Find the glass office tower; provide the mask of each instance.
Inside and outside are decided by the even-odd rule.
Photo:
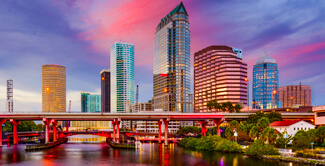
[[[259,58],[254,66],[253,71],[253,108],[258,109],[267,109],[278,108],[278,98],[279,100],[278,93],[279,75],[278,71],[278,67],[276,61],[272,57],[265,53],[265,55]]]
[[[101,112],[101,95],[95,95],[81,91],[81,112]]]
[[[134,105],[134,86],[135,82],[134,77],[134,45],[129,43],[119,42],[115,42],[111,47],[110,53],[111,79],[111,113],[120,112],[126,112],[126,101],[130,101]]]
[[[102,104],[101,105],[101,112],[110,112],[110,98],[111,94],[110,81],[110,69],[106,70],[103,70],[100,72],[101,76],[101,100]]]
[[[156,29],[154,40],[153,77],[153,109],[158,110],[182,112],[189,112],[189,108],[190,80],[190,32],[189,28],[188,15],[182,2],[176,8],[171,11],[168,15],[162,18]]]

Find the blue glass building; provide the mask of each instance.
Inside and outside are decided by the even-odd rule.
[[[272,57],[265,53],[265,55],[259,58],[254,66],[253,71],[253,108],[258,109],[265,109],[278,108],[278,102],[279,96],[278,98],[279,74],[278,67],[276,61]]]
[[[190,112],[190,41],[189,16],[182,2],[180,4],[164,17],[160,21],[156,29],[154,40],[153,65],[153,101],[152,105],[153,109],[160,109],[165,111],[186,112]]]
[[[134,104],[134,92],[135,94],[134,87],[135,82],[134,75],[134,45],[129,43],[119,42],[115,42],[111,47],[110,53],[111,87],[111,113],[120,112],[126,112],[126,104],[128,100],[132,104]]]
[[[89,93],[83,92],[81,90],[81,112],[101,112],[101,95],[93,95]]]

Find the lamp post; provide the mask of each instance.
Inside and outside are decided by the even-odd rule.
[[[248,114],[249,112],[249,82],[248,78],[245,78],[244,81],[247,82],[247,100]]]

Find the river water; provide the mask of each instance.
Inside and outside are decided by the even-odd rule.
[[[0,165],[13,165],[32,166],[47,165],[54,166],[61,165],[76,166],[81,165],[85,166],[98,165],[132,165],[136,166],[141,165],[175,165],[183,166],[181,165],[190,166],[212,165],[227,166],[295,166],[296,164],[292,163],[271,161],[248,158],[240,154],[231,154],[215,152],[198,152],[186,150],[174,144],[170,144],[166,147],[163,145],[156,143],[151,143],[141,144],[140,148],[136,150],[114,149],[105,143],[99,144],[62,144],[54,148],[46,150],[34,152],[25,152],[24,145],[9,146],[5,145],[0,149]]]

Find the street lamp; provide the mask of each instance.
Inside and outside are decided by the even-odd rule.
[[[245,78],[244,81],[247,82],[247,100],[248,114],[249,112],[249,82],[248,78]]]

